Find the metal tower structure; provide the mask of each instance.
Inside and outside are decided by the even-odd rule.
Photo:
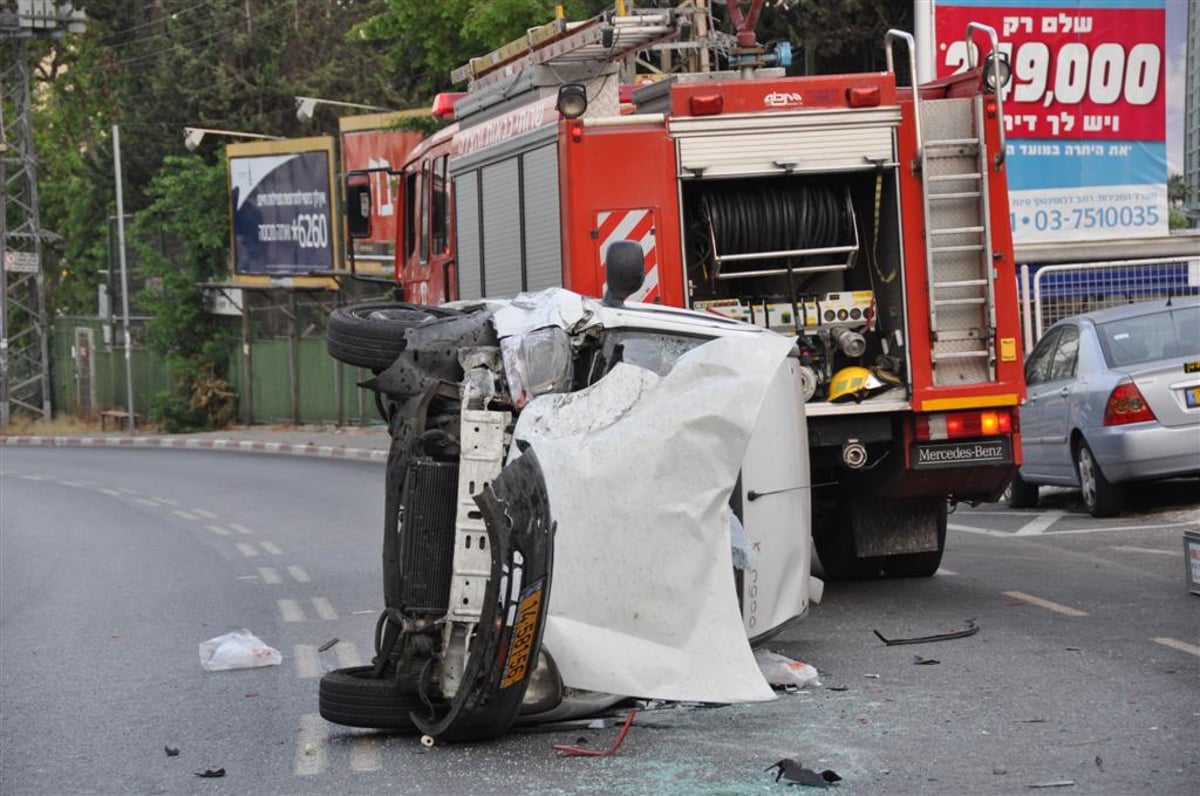
[[[35,0],[20,0],[0,5],[0,197],[0,250],[3,254],[3,269],[0,280],[0,428],[8,425],[14,409],[49,420],[51,413],[48,342],[49,325],[46,313],[42,249],[44,244],[55,236],[40,226],[32,120],[29,41],[41,39],[59,39],[70,33],[81,33],[85,26],[85,15],[70,4]]]

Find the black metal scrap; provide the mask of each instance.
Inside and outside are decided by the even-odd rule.
[[[873,630],[874,634],[887,645],[891,646],[926,643],[964,638],[974,635],[979,631],[979,627],[974,620],[967,620],[967,626],[964,630],[926,636],[909,638],[889,639],[884,636],[877,630]]]

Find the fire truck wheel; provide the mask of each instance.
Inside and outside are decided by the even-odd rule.
[[[948,516],[947,503],[943,500],[931,501],[931,509],[936,512],[937,534],[937,550],[919,553],[893,555],[885,556],[883,564],[884,574],[889,578],[912,578],[933,576],[939,567],[944,553],[947,529]]]
[[[1024,480],[1018,472],[1013,478],[1006,491],[1008,507],[1016,509],[1034,508],[1038,505],[1039,497],[1039,487]]]
[[[879,577],[883,562],[883,557],[857,557],[854,544],[852,530],[848,521],[844,522],[833,521],[814,533],[814,545],[826,578],[835,581],[859,580]]]
[[[319,685],[319,713],[328,721],[346,726],[416,732],[416,728],[410,717],[410,712],[427,710],[415,687],[399,683],[393,677],[371,678],[373,666],[357,666],[330,671],[321,678]]]
[[[377,372],[386,369],[405,347],[405,331],[409,328],[440,318],[458,314],[456,310],[390,301],[371,301],[336,308],[329,316],[327,327],[327,350],[332,357],[347,364],[370,369]]]

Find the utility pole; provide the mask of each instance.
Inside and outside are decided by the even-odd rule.
[[[43,245],[56,237],[40,225],[36,168],[32,123],[29,40],[61,39],[68,34],[84,32],[86,16],[70,4],[38,0],[19,0],[0,4],[0,249],[3,269],[0,273],[0,428],[8,426],[13,410],[22,411],[48,421],[51,416],[51,398],[48,337],[49,327],[45,304]]]

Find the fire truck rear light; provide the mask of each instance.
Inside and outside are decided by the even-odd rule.
[[[879,86],[871,86],[867,87],[853,87],[846,90],[848,107],[871,107],[878,106],[881,101],[881,94]]]
[[[1103,426],[1113,426],[1139,422],[1154,421],[1156,417],[1136,385],[1131,381],[1125,381],[1118,384],[1113,390],[1106,404],[1103,422]]]
[[[716,115],[721,113],[723,109],[723,95],[697,95],[689,98],[689,107],[691,115],[695,116]]]
[[[993,100],[988,100],[985,104],[985,110],[988,117],[994,117],[997,113],[997,103]]]
[[[434,99],[432,110],[432,115],[436,118],[446,120],[452,120],[454,117],[454,104],[466,94],[462,92],[447,92],[437,94]]]
[[[985,410],[951,413],[941,413],[919,416],[915,419],[914,432],[917,439],[921,441],[940,440],[973,437],[987,437],[1012,434],[1014,430],[1013,416],[1006,410]]]

